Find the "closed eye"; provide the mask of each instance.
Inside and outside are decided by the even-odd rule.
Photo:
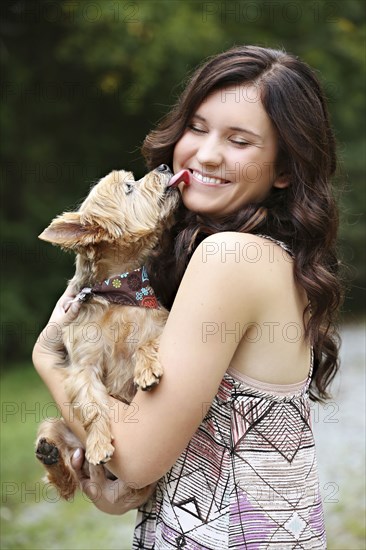
[[[187,127],[189,130],[197,134],[203,134],[207,133],[207,130],[203,129],[202,127],[198,126],[194,123],[190,123]],[[232,144],[237,146],[240,147],[244,147],[251,144],[249,142],[241,140],[242,139],[229,139],[229,140]]]
[[[194,124],[190,124],[186,127],[190,130],[197,133],[205,133],[207,132],[203,129],[199,127]]]
[[[244,141],[240,140],[230,139],[229,141],[234,144],[241,147],[248,145],[249,145],[249,142]]]

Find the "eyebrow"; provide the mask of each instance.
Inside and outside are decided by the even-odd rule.
[[[235,126],[228,127],[228,129],[235,131],[237,131],[250,134],[257,138],[262,139],[262,137],[254,132],[254,131],[247,129]],[[196,118],[202,121],[203,122],[207,122],[207,120],[205,118],[198,114],[194,114],[192,118]]]

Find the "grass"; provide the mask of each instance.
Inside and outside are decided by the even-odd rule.
[[[6,550],[65,550],[69,549],[92,550],[130,550],[135,514],[134,510],[123,516],[109,516],[98,511],[81,493],[70,503],[61,501],[52,490],[42,482],[43,469],[34,456],[34,443],[38,425],[46,416],[56,416],[56,410],[48,393],[31,365],[15,365],[2,376],[1,383],[2,417],[1,430],[0,463],[2,497],[0,510],[1,528],[1,549]]]

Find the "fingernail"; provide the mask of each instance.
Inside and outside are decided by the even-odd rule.
[[[77,448],[73,455],[73,459],[78,460],[81,456],[81,451],[78,447],[78,450]]]

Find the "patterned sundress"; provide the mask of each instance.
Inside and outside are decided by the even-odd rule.
[[[247,550],[324,550],[326,546],[323,510],[319,487],[309,396],[313,357],[311,352],[312,359],[308,378],[301,383],[282,386],[257,381],[229,368],[223,378],[218,391],[201,424],[184,451],[169,472],[159,481],[154,495],[138,512],[132,549],[155,550],[181,549],[188,550],[224,550],[228,549]]]

